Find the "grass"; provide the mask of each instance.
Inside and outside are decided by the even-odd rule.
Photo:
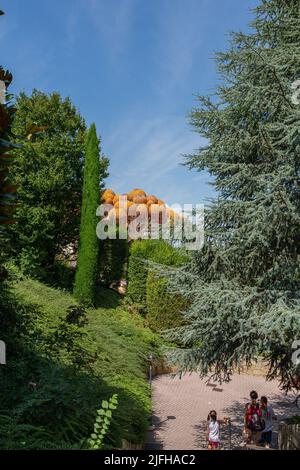
[[[67,324],[66,319],[70,308],[79,306],[72,296],[67,292],[47,286],[36,280],[20,277],[13,282],[12,291],[14,297],[22,308],[26,326],[22,333],[29,350],[29,360],[24,359],[24,369],[37,376],[38,387],[34,394],[29,395],[24,384],[25,395],[22,399],[31,401],[25,416],[28,423],[44,427],[47,431],[71,444],[87,435],[93,424],[95,413],[102,401],[117,393],[119,398],[119,406],[115,412],[108,444],[114,447],[120,446],[123,438],[136,444],[143,441],[149,422],[151,407],[150,391],[147,381],[147,356],[151,352],[159,356],[162,340],[149,329],[144,326],[143,319],[137,315],[128,312],[120,303],[119,296],[115,292],[103,289],[98,291],[97,308],[90,308],[86,310],[84,325],[80,327]],[[36,370],[30,363],[32,349],[38,357]],[[22,381],[32,379],[23,372]]]

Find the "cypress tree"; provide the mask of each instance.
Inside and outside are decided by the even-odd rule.
[[[96,228],[98,221],[96,215],[96,210],[100,203],[100,150],[99,146],[100,142],[97,136],[95,124],[92,124],[87,134],[84,165],[84,175],[80,233],[79,249],[74,289],[74,297],[84,305],[92,305],[95,301],[95,288],[97,276],[98,262],[98,253],[99,241],[96,234]]]
[[[212,373],[215,379],[228,380],[234,369],[244,362],[249,363],[262,355],[269,366],[269,378],[279,377],[286,389],[296,386],[295,377],[299,372],[294,353],[295,341],[300,339],[300,239],[300,106],[293,97],[293,83],[300,78],[300,35],[299,0],[263,0],[255,10],[251,34],[234,33],[228,51],[217,55],[217,64],[223,82],[214,97],[199,97],[199,103],[191,113],[191,124],[209,143],[194,155],[186,156],[189,169],[207,170],[213,175],[218,196],[206,210],[206,244],[202,252],[195,252],[191,265],[169,277],[171,283],[190,303],[190,307],[185,314],[185,325],[171,333],[169,337],[181,342],[182,348],[174,352],[173,359],[180,363],[182,370],[198,369],[201,375]]]

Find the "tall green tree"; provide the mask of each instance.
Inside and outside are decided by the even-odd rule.
[[[31,96],[21,93],[17,99],[16,105],[17,109],[14,127],[14,132],[19,135],[28,135],[28,140],[22,142],[22,147],[18,152],[18,158],[13,169],[13,179],[18,188],[18,208],[16,212],[18,223],[11,228],[11,237],[14,247],[13,254],[24,270],[31,274],[44,275],[53,269],[55,257],[65,247],[78,239],[82,185],[83,152],[86,129],[85,122],[72,104],[69,98],[63,99],[57,92],[50,95],[34,90]]]
[[[198,368],[201,374],[213,373],[215,377],[222,380],[230,378],[234,368],[244,362],[249,363],[258,356],[263,356],[269,366],[269,378],[279,377],[286,388],[295,386],[297,367],[293,353],[294,341],[300,338],[300,158],[300,106],[293,97],[292,85],[300,76],[300,1],[263,0],[255,10],[251,34],[233,33],[229,51],[217,55],[217,66],[223,82],[213,97],[198,97],[198,104],[191,114],[191,124],[209,143],[193,155],[186,157],[189,169],[206,170],[213,175],[218,196],[206,211],[206,242],[204,250],[195,253],[191,265],[172,276],[171,282],[191,304],[185,315],[185,325],[172,333],[171,337],[181,341],[182,348],[175,352],[173,358],[179,361],[183,370]]]
[[[96,213],[98,207],[100,203],[100,186],[101,182],[100,177],[100,142],[97,136],[95,124],[92,124],[87,135],[86,141],[84,165],[84,176],[82,202],[79,249],[74,289],[74,295],[83,305],[92,305],[95,301],[95,289],[98,271],[98,257],[99,241],[97,237],[96,230],[98,220]]]

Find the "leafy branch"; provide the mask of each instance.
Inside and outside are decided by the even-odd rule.
[[[96,450],[103,449],[103,445],[104,438],[107,433],[111,423],[112,417],[112,411],[117,409],[118,403],[118,395],[114,394],[108,401],[104,400],[102,402],[102,407],[97,411],[97,415],[94,425],[94,430],[91,436],[88,440],[88,444],[91,449]]]

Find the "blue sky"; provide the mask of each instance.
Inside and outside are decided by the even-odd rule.
[[[111,159],[110,175],[107,185],[117,192],[126,192],[134,187],[141,187],[149,193],[157,195],[168,203],[200,203],[214,195],[213,188],[209,185],[210,177],[205,173],[192,172],[180,164],[183,160],[182,155],[191,153],[203,143],[200,136],[196,134],[188,124],[187,114],[195,104],[195,95],[212,93],[218,82],[213,56],[215,52],[223,50],[228,46],[228,31],[247,30],[253,14],[248,10],[258,4],[257,0],[35,0],[0,0],[0,7],[7,13],[1,20],[0,38],[1,64],[12,71],[14,75],[13,93],[23,90],[29,93],[34,87],[46,92],[59,91],[64,96],[69,96],[89,124],[95,122],[102,139],[102,150]]]

